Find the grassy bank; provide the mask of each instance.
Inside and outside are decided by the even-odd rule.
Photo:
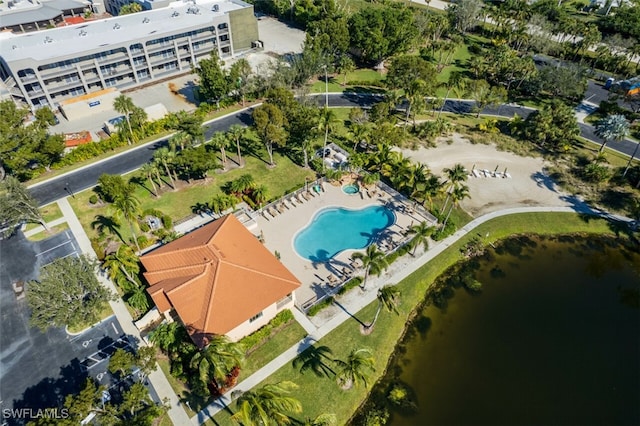
[[[403,332],[407,320],[417,305],[423,298],[426,290],[442,272],[461,259],[460,249],[472,236],[481,235],[487,244],[508,236],[525,233],[533,233],[545,235],[580,233],[597,234],[614,234],[608,223],[601,219],[586,220],[579,215],[570,213],[528,213],[497,218],[480,226],[471,233],[452,245],[430,262],[422,267],[398,284],[401,294],[401,301],[398,316],[383,312],[377,326],[372,334],[365,336],[360,333],[358,321],[352,319],[348,320],[318,342],[317,346],[325,346],[331,350],[333,358],[345,359],[351,349],[364,347],[371,348],[376,358],[376,372],[370,379],[371,385],[383,375],[386,364]],[[266,379],[270,383],[286,380],[290,380],[298,384],[300,388],[296,393],[296,397],[301,401],[304,411],[298,418],[313,418],[322,413],[335,413],[338,420],[337,424],[345,424],[367,396],[368,390],[363,387],[355,388],[349,391],[343,391],[337,386],[334,377],[319,378],[311,373],[303,374],[290,363]],[[377,302],[373,302],[361,311],[353,314],[362,321],[370,321],[375,313]],[[229,412],[219,412],[214,419],[216,424],[224,425],[231,424]],[[231,404],[230,411],[235,412],[235,404]]]
[[[293,163],[289,158],[275,153],[274,160],[278,166],[270,169],[263,160],[252,156],[245,156],[246,164],[243,169],[234,169],[220,173],[211,172],[209,178],[205,181],[196,181],[175,191],[167,190],[158,199],[152,195],[147,187],[148,183],[144,179],[138,187],[135,194],[141,203],[142,210],[151,208],[157,209],[170,216],[175,221],[188,216],[193,213],[192,209],[196,204],[209,202],[215,195],[223,193],[220,187],[244,174],[251,174],[256,182],[266,186],[269,198],[276,198],[282,196],[285,192],[303,186],[306,178],[315,179],[315,173],[310,170],[306,170]],[[94,193],[91,189],[78,194],[69,200],[85,231],[91,237],[98,235],[91,225],[97,215],[109,216],[113,214],[108,205],[89,204],[89,199]],[[126,242],[130,235],[129,226],[125,223],[120,225],[120,232]]]

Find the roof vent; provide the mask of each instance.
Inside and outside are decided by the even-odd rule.
[[[148,17],[145,17],[142,22],[145,23],[149,23],[150,21]]]
[[[87,35],[87,32],[85,30],[81,30],[79,34],[79,36],[81,36],[82,37]]]
[[[113,27],[114,30],[117,30],[121,28],[120,24],[116,23]]]
[[[17,45],[12,45],[12,49],[15,50],[18,48]]]
[[[53,42],[53,39],[48,36],[46,36],[43,43],[48,44]]]
[[[173,17],[177,17],[181,14],[179,12],[175,11],[174,11],[171,16]]]
[[[199,14],[199,8],[195,6],[190,6],[189,8],[188,6],[187,13],[190,14]]]
[[[213,5],[211,10],[214,12],[218,12],[219,10],[219,5],[217,4],[215,4]]]

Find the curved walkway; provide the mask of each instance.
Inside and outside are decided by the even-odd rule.
[[[431,248],[417,257],[404,256],[392,264],[393,269],[379,277],[371,277],[366,289],[356,297],[342,303],[342,309],[329,319],[317,321],[315,317],[311,320],[296,309],[293,310],[294,316],[307,332],[308,336],[296,343],[273,360],[237,385],[233,390],[233,394],[238,391],[244,392],[251,389],[294,358],[351,317],[350,313],[354,314],[376,300],[378,288],[391,280],[395,282],[401,281],[441,253],[450,246],[482,224],[495,218],[514,214],[538,212],[558,212],[590,214],[612,220],[630,222],[630,219],[611,215],[605,212],[595,210],[577,200],[572,207],[526,207],[505,209],[489,213],[472,220],[452,235],[437,243]],[[193,424],[200,425],[219,411],[225,408],[231,401],[230,395],[231,391],[217,399],[191,419]]]

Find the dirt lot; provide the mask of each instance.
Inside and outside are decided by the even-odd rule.
[[[567,206],[572,203],[566,199],[567,194],[560,192],[553,181],[544,173],[545,162],[542,158],[528,157],[521,157],[511,153],[499,151],[492,145],[472,144],[458,134],[445,139],[453,139],[453,143],[447,144],[443,138],[436,148],[421,148],[415,151],[402,150],[403,154],[415,161],[427,164],[434,174],[444,176],[443,169],[461,162],[470,172],[474,166],[475,169],[504,172],[506,169],[511,178],[483,177],[469,177],[467,184],[470,189],[471,198],[463,201],[461,205],[468,213],[475,217],[490,212],[507,208],[529,206]]]

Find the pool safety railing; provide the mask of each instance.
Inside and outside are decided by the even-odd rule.
[[[420,203],[414,202],[410,200],[406,197],[388,185],[381,181],[378,181],[377,184],[378,188],[392,196],[392,198],[401,203],[406,209],[413,210],[420,214],[424,219],[430,222],[434,225],[438,223],[438,219],[433,215],[426,210]]]
[[[292,192],[288,193],[255,211],[255,217],[262,215],[265,219],[269,220],[273,218],[287,210],[294,208],[298,205],[305,203],[325,192],[323,185],[326,181],[326,178],[322,177],[311,182],[307,182],[304,186]],[[320,191],[315,190],[319,187]]]

